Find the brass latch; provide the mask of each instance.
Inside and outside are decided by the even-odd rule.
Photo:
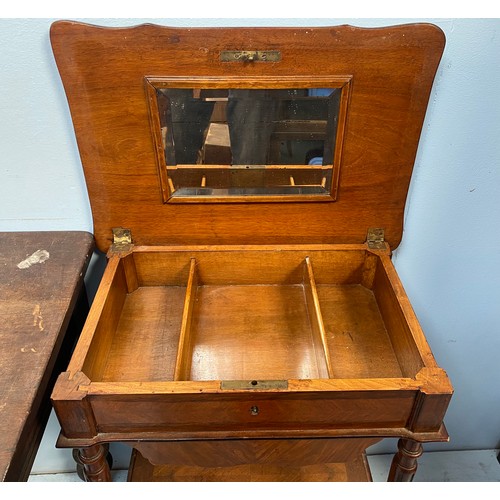
[[[281,60],[281,52],[276,50],[269,50],[265,51],[257,50],[226,50],[220,52],[220,60],[223,62],[277,62]]]
[[[385,242],[385,238],[384,229],[380,228],[371,228],[368,230],[367,241],[368,247],[371,249],[386,249]]]
[[[116,228],[112,228],[113,238],[113,243],[110,249],[115,252],[125,252],[129,251],[132,247],[132,243],[131,230],[125,228],[120,227]]]

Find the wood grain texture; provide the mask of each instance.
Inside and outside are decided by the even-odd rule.
[[[372,292],[360,285],[339,286],[331,285],[321,285],[318,289],[325,326],[327,343],[332,359],[332,370],[337,378],[378,378],[385,377],[394,378],[401,377],[402,373],[393,346],[387,333],[384,318],[381,314],[376,300]]]
[[[152,442],[144,441],[134,444],[134,448],[140,451],[141,455],[155,465],[178,465],[202,467],[228,467],[249,464],[254,464],[297,467],[298,466],[351,461],[360,457],[368,447],[378,442],[381,438],[328,438],[306,439],[262,439],[204,440]]]
[[[321,251],[220,250],[209,252],[191,251],[134,252],[119,261],[111,262],[104,280],[105,299],[98,294],[95,307],[102,303],[100,316],[91,315],[70,368],[81,366],[93,381],[137,382],[172,380],[172,371],[176,380],[287,379],[329,378],[397,378],[403,375],[395,349],[414,343],[404,319],[394,324],[393,311],[400,302],[383,266],[372,263],[381,259],[363,248],[337,251],[325,246]],[[139,288],[128,294],[121,262],[135,261],[126,265],[136,269]],[[406,376],[415,376],[422,364],[417,346],[413,345],[406,357],[417,367]],[[366,279],[367,272],[374,274],[376,268],[379,277],[375,283],[375,292],[361,285]],[[129,359],[139,354],[142,363],[130,363]],[[171,352],[179,348],[175,365]],[[88,337],[92,328],[96,329],[92,341]],[[386,265],[392,270],[390,259]]]
[[[129,481],[332,481],[371,481],[371,475],[366,462],[365,452],[366,448],[378,442],[380,438],[359,438],[339,439],[319,439],[225,440],[170,442],[143,442],[135,444],[129,472]]]
[[[417,319],[391,260],[381,255],[380,263],[377,267],[373,289],[381,313],[385,319],[385,324],[404,376],[414,377],[423,366],[436,366],[436,363]]]
[[[105,367],[101,377],[96,377],[92,380],[113,381],[141,381],[173,380],[176,355],[181,327],[182,311],[186,289],[179,287],[149,287],[137,289],[133,294],[127,296],[124,305],[110,348]],[[139,357],[143,362],[130,362]]]
[[[118,441],[131,444],[139,441],[162,442],[166,440],[191,440],[234,439],[275,439],[279,438],[288,439],[347,438],[372,437],[385,438],[392,437],[412,439],[422,443],[429,442],[449,442],[449,436],[443,424],[437,431],[418,433],[411,432],[406,428],[379,428],[375,427],[367,428],[309,429],[252,430],[240,431],[164,432],[136,432],[132,434],[128,432],[102,432],[95,435],[91,438],[79,437],[69,438],[62,433],[58,436],[57,447],[66,448],[88,447],[94,444]]]
[[[96,242],[105,252],[111,243],[111,227],[130,227],[136,245],[174,244],[210,244],[363,243],[368,227],[383,227],[391,248],[396,248],[401,239],[404,207],[422,125],[433,80],[444,46],[444,34],[436,26],[425,24],[370,29],[347,26],[308,28],[171,28],[149,25],[126,28],[106,28],[61,21],[51,26],[51,43],[68,99],[87,183],[94,221]],[[240,78],[251,81],[264,77],[329,77],[352,75],[352,84],[342,157],[337,201],[318,203],[191,204],[187,205],[163,204],[144,81],[144,76]],[[282,61],[270,64],[234,64],[219,62],[219,51],[250,46],[281,50]]]
[[[224,434],[235,438],[250,432],[265,435],[292,432],[321,436],[334,431],[406,435],[410,432],[439,433],[452,390],[445,374],[437,371],[425,340],[407,306],[406,299],[386,250],[372,253],[365,245],[320,245],[309,249],[301,246],[273,247],[138,247],[124,257],[112,255],[68,373],[53,398],[66,438],[75,439],[87,437],[94,441],[98,435],[117,435],[131,439],[135,436],[207,436]],[[287,389],[255,390],[223,389],[220,380],[264,380],[269,379],[287,380]],[[311,306],[324,327],[324,344],[311,319]],[[132,293],[125,277],[127,267],[134,270]],[[324,356],[331,357],[332,375],[325,370]],[[314,298],[307,300],[306,285],[316,292]],[[81,369],[89,377],[85,380],[78,375]],[[88,429],[77,416],[84,414]]]
[[[367,253],[366,245],[339,246],[335,245],[261,246],[244,246],[235,244],[230,246],[176,247],[134,247],[134,259],[140,286],[162,286],[167,285],[186,286],[189,270],[189,258],[196,258],[199,280],[206,285],[249,285],[258,283],[263,285],[284,284],[298,284],[303,282],[303,267],[305,258],[309,257],[314,263],[315,280],[318,285],[327,283],[346,284],[355,284],[360,282],[364,270]]]
[[[106,441],[123,440],[133,443],[159,466],[154,468],[134,454],[134,478],[153,480],[310,480],[344,480],[367,475],[363,448],[386,435],[422,440],[447,440],[442,420],[452,392],[446,373],[438,369],[389,256],[401,240],[404,208],[420,133],[434,76],[444,47],[444,34],[435,26],[423,24],[370,29],[347,26],[312,28],[171,28],[149,25],[126,28],[106,28],[62,21],[51,25],[51,44],[68,99],[88,187],[98,247],[107,252],[112,238],[111,227],[131,228],[134,247],[108,253],[110,261],[68,372],[62,375],[53,399],[64,433],[62,445],[92,446]],[[283,82],[350,82],[344,138],[335,179],[339,180],[335,201],[232,203],[164,203],[169,188],[166,173],[157,166],[158,131],[152,131],[147,80],[176,80],[186,87],[194,80],[219,87],[278,86]],[[222,63],[219,51],[250,47],[281,50],[282,59],[275,63]],[[220,380],[283,379],[287,388],[224,389]],[[369,227],[385,229],[386,247],[371,251],[365,243]],[[324,438],[347,438],[345,449],[322,448]],[[218,469],[199,457],[206,455],[218,460]],[[200,440],[199,450],[189,440]]]
[[[347,390],[343,392],[285,392],[245,391],[211,394],[158,394],[93,396],[89,398],[100,432],[107,433],[117,432],[133,434],[143,432],[194,432],[241,432],[276,431],[288,429],[305,432],[314,429],[326,431],[330,429],[369,428],[404,428],[414,405],[417,391],[406,390],[394,391],[359,391]],[[259,408],[258,415],[251,412],[252,407]]]
[[[318,292],[313,267],[309,256],[305,258],[304,269],[304,284],[303,282],[304,293],[312,334],[312,342],[316,356],[316,362],[319,369],[320,378],[334,377],[334,373],[332,369],[332,359],[329,350],[328,344],[326,340],[326,335]]]
[[[93,236],[84,232],[44,232],[16,233],[0,233],[0,481],[26,481],[28,476],[50,412],[49,396],[58,371],[65,369],[72,348],[79,333],[80,324],[68,326],[83,284],[83,277],[89,261],[93,246]],[[47,252],[45,260],[34,261],[27,267],[17,266],[39,250]]]
[[[189,379],[189,374],[192,362],[192,348],[193,342],[192,325],[193,311],[198,290],[198,276],[196,268],[196,259],[190,258],[190,266],[188,279],[185,293],[185,297],[179,334],[178,348],[174,373],[174,380],[184,380]]]
[[[172,466],[166,465],[153,466],[138,453],[134,451],[129,469],[128,482],[135,482],[366,482],[371,481],[371,475],[365,455],[348,462],[338,463],[325,463],[317,465],[295,466],[257,465],[253,464],[227,467],[219,467]]]
[[[286,285],[280,286],[266,285],[234,286],[204,286],[199,289],[197,306],[193,322],[194,338],[193,358],[190,380],[199,380],[319,378],[321,373],[316,361],[316,354],[307,312],[303,287],[299,285]]]
[[[106,269],[102,282],[105,286],[110,273],[110,287],[104,286],[95,297],[91,311],[83,329],[81,341],[75,348],[75,352],[68,370],[72,371],[75,364],[81,365],[83,359],[83,371],[92,379],[101,377],[107,364],[112,343],[120,320],[122,316],[122,309],[127,296],[127,287],[124,269],[121,260],[116,262],[116,268],[111,261]],[[88,342],[88,351],[86,348]],[[95,330],[96,334],[92,334]]]

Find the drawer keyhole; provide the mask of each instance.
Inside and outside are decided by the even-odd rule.
[[[259,414],[259,410],[258,406],[252,406],[250,409],[250,414],[255,416]]]

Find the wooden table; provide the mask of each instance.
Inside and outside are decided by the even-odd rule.
[[[50,395],[57,374],[65,369],[88,309],[83,279],[93,248],[93,236],[85,232],[2,232],[0,236],[0,477],[2,481],[26,481],[28,477],[51,410]]]

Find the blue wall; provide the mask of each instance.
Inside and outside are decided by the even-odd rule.
[[[443,29],[447,38],[446,48],[435,82],[423,131],[406,209],[405,228],[402,243],[395,253],[394,262],[439,364],[446,369],[455,387],[455,393],[446,420],[451,439],[449,444],[428,445],[425,449],[475,449],[494,448],[500,445],[500,135],[500,19],[325,19],[92,19],[87,22],[106,25],[132,25],[147,21],[176,26],[251,26],[334,25],[346,23],[362,26],[379,26],[419,21],[432,21]],[[92,230],[92,218],[66,100],[52,56],[48,36],[51,19],[2,19],[0,28],[0,231],[39,230]],[[58,425],[52,420],[37,468],[44,471],[51,465],[61,471],[61,452],[52,448]],[[390,444],[378,445],[375,451],[385,451]],[[99,265],[91,267],[95,276]]]

